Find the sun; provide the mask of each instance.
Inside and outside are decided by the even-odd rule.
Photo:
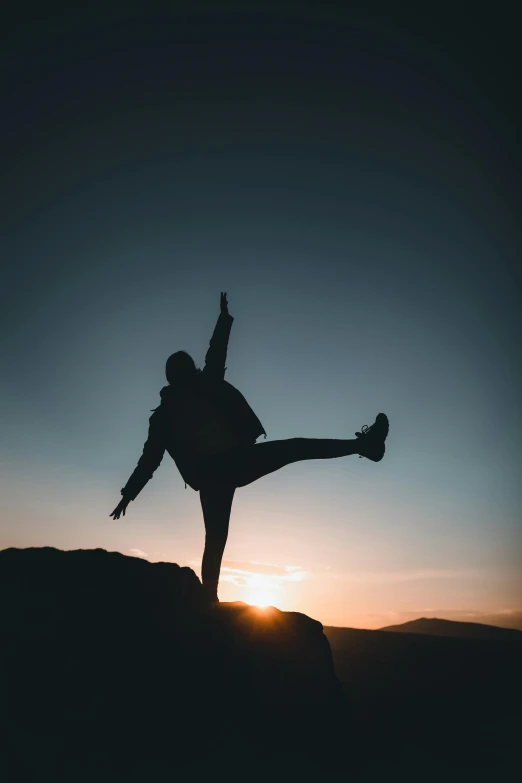
[[[249,603],[262,609],[266,608],[272,604],[274,599],[273,591],[266,589],[254,589],[249,595]]]
[[[247,583],[244,589],[244,597],[247,603],[262,609],[275,605],[279,595],[279,585],[275,584],[272,576],[270,575],[253,573],[247,577]]]

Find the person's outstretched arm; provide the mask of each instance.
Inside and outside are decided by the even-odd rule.
[[[161,424],[161,417],[157,411],[149,418],[149,431],[147,440],[144,445],[142,454],[135,469],[127,483],[121,491],[123,498],[110,516],[118,520],[121,514],[125,515],[126,507],[130,501],[134,500],[150,479],[161,462],[165,451],[163,436],[163,428]]]
[[[231,328],[234,318],[229,314],[228,310],[227,293],[221,293],[221,300],[220,304],[221,310],[206,355],[203,373],[214,380],[224,380],[226,368],[226,363],[228,344]]]

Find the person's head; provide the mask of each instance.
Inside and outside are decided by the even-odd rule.
[[[194,381],[199,372],[191,356],[186,351],[179,351],[170,355],[167,361],[165,371],[167,380],[171,386],[185,385]]]

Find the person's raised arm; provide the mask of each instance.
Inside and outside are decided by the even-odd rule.
[[[206,355],[203,373],[214,380],[223,380],[225,375],[228,344],[231,328],[234,318],[229,314],[228,309],[227,294],[222,291],[220,302],[220,313]]]
[[[150,418],[148,437],[144,445],[142,454],[135,469],[126,485],[121,491],[123,497],[114,511],[110,514],[115,520],[119,518],[121,514],[125,515],[126,507],[130,501],[134,500],[150,479],[162,460],[165,450],[160,413],[156,411]]]

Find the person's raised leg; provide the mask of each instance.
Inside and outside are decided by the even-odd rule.
[[[245,486],[262,477],[278,470],[287,465],[300,461],[315,459],[329,459],[358,454],[358,440],[298,438],[266,442],[256,444],[236,459],[236,465],[233,459],[223,465],[223,469],[232,469],[237,486]]]
[[[228,535],[229,522],[235,487],[225,483],[214,482],[203,483],[200,488],[200,500],[204,518],[205,528],[205,544],[201,572],[203,588],[206,601],[210,604],[218,603],[217,591],[222,559]]]
[[[313,459],[329,459],[358,454],[374,461],[382,459],[385,449],[384,442],[388,433],[388,420],[385,414],[379,414],[371,427],[363,427],[361,432],[357,433],[357,439],[326,439],[296,438],[260,443],[213,455],[205,462],[204,473],[215,481],[239,487],[247,485],[258,479],[287,465],[299,461]]]

